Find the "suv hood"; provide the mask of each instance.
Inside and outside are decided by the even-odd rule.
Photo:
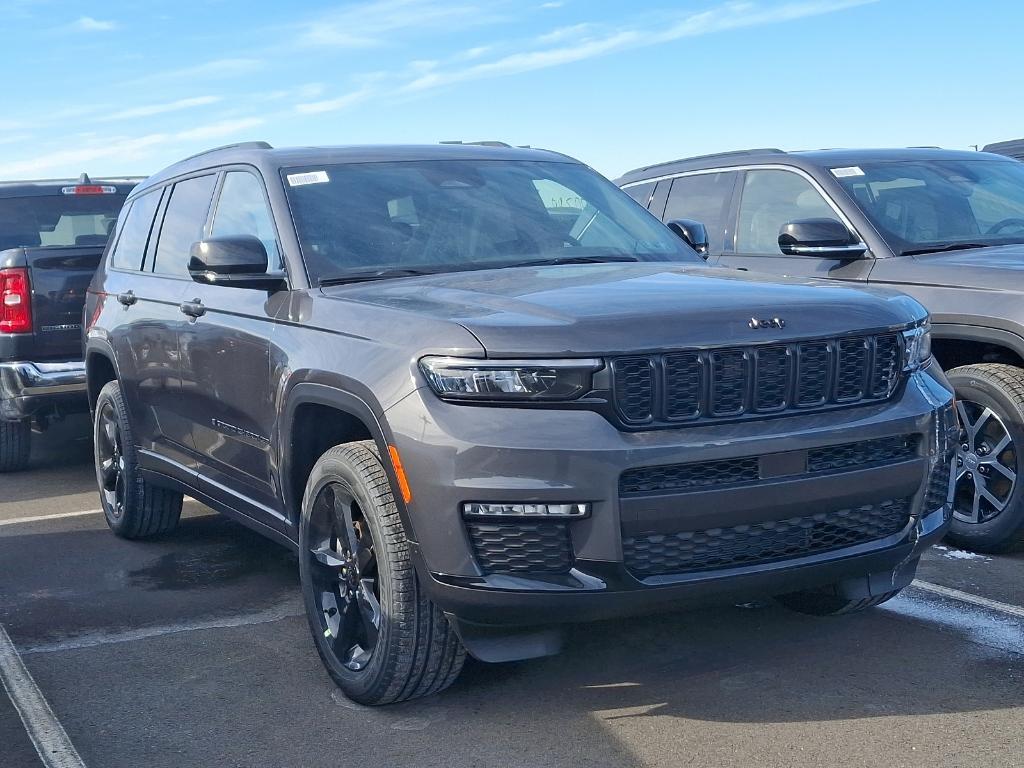
[[[793,281],[725,269],[661,263],[631,263],[512,268],[444,274],[324,288],[324,295],[335,299],[359,302],[409,313],[409,318],[396,318],[396,327],[416,322],[414,314],[459,323],[477,337],[490,357],[582,356],[762,342],[841,335],[908,324],[925,316],[922,306],[907,296],[879,290],[854,289],[829,281]],[[751,329],[752,318],[784,320],[785,328]]]
[[[999,290],[1024,291],[1024,244],[1007,245],[928,254],[921,254],[911,257],[913,264],[900,264],[908,261],[907,256],[892,259],[894,269],[910,281],[961,288],[968,287]],[[904,266],[906,271],[901,270],[899,266]]]

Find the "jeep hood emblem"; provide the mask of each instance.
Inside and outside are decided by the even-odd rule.
[[[749,327],[752,329],[783,329],[785,326],[785,321],[780,318],[776,317],[769,319],[760,319],[756,317],[752,317],[749,322]]]

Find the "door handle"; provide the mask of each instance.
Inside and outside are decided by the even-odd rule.
[[[179,308],[182,313],[191,317],[196,318],[200,317],[206,313],[206,309],[201,300],[197,298],[190,301],[186,301],[181,304]]]
[[[117,299],[123,306],[128,307],[134,305],[138,299],[132,290],[117,295]]]

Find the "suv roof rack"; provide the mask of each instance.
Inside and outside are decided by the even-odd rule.
[[[505,148],[514,148],[514,146],[506,142],[495,140],[467,141],[457,140],[445,140],[438,143],[448,145],[466,145],[492,147]],[[531,149],[531,145],[518,145],[518,148]]]
[[[636,169],[639,171],[645,171],[660,167],[672,165],[683,162],[698,160],[733,157],[768,153],[775,154],[786,154],[786,151],[776,148],[756,148],[750,149],[730,151],[687,157],[665,162],[655,164]]]
[[[233,149],[273,149],[272,145],[265,141],[249,141],[230,144],[216,147],[199,152],[184,158],[181,162],[224,150]]]

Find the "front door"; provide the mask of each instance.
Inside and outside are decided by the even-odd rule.
[[[180,336],[183,404],[192,417],[192,439],[198,456],[200,481],[205,492],[268,524],[281,525],[284,521],[275,476],[271,444],[276,418],[272,384],[271,351],[275,327],[273,319],[288,293],[194,283],[189,286],[187,299],[199,310],[184,326]],[[283,271],[277,236],[261,180],[253,172],[232,170],[225,173],[210,225],[210,236],[251,235],[263,241],[268,253],[268,271]]]
[[[778,243],[778,234],[783,225],[794,220],[816,218],[830,218],[843,222],[849,229],[849,224],[808,178],[794,170],[767,168],[746,171],[740,183],[738,212],[733,235],[716,263],[723,265],[780,276],[825,278],[862,282],[867,280],[874,262],[872,258],[843,258],[808,256],[792,256],[781,253]]]

